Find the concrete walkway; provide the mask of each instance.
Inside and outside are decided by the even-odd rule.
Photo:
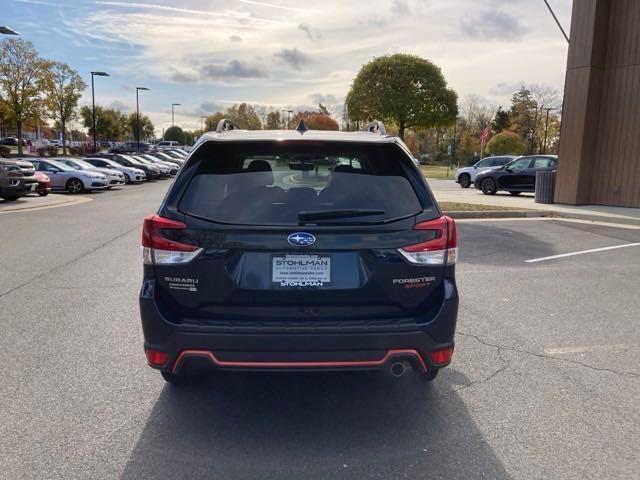
[[[614,207],[609,206],[587,205],[580,206],[557,204],[543,204],[535,203],[533,194],[523,194],[514,197],[506,192],[500,192],[495,195],[485,195],[474,188],[463,189],[452,180],[446,180],[426,179],[439,202],[456,202],[507,207],[511,207],[515,210],[530,209],[555,212],[568,215],[580,215],[605,217],[610,219],[625,220],[640,222],[640,208]]]

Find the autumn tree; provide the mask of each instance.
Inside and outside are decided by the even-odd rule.
[[[226,118],[224,113],[220,112],[216,112],[215,114],[210,115],[206,117],[205,122],[205,129],[204,127],[205,132],[215,131],[220,120]]]
[[[520,136],[513,132],[505,131],[494,135],[488,142],[486,146],[486,153],[494,155],[502,155],[507,154],[516,155],[520,155],[524,153],[526,146]]]
[[[8,116],[15,120],[18,138],[22,139],[22,131],[25,120],[40,113],[44,105],[40,94],[43,88],[48,69],[49,63],[39,56],[32,43],[18,38],[19,39],[4,39],[0,47],[0,97],[7,108]],[[23,154],[22,142],[18,141],[18,154]]]
[[[311,130],[339,130],[339,126],[336,120],[326,113],[309,111],[305,111],[303,112],[298,112],[292,119],[292,124],[294,127],[299,123],[300,119],[303,119],[307,128]]]
[[[510,119],[509,112],[502,109],[501,105],[496,112],[493,119],[491,123],[491,127],[494,133],[499,133],[510,128]]]
[[[395,54],[376,58],[362,67],[353,82],[346,100],[350,118],[364,121],[376,119],[397,124],[399,138],[404,138],[405,129],[414,129],[448,125],[453,123],[457,114],[457,94],[448,88],[444,77],[439,67],[427,60],[414,55],[402,54]]]
[[[282,116],[279,110],[273,110],[267,113],[266,122],[265,128],[270,130],[281,129],[283,124]]]
[[[51,62],[48,73],[43,83],[45,98],[45,106],[50,118],[52,118],[59,126],[62,133],[62,140],[63,154],[67,155],[66,146],[66,127],[69,121],[77,117],[77,110],[78,102],[86,85],[81,78],[79,74],[65,63],[57,62]]]
[[[96,115],[96,136],[104,140],[125,140],[129,131],[128,116],[116,109],[109,109],[96,105],[95,109]],[[80,117],[82,118],[83,126],[88,129],[90,136],[93,136],[92,111],[91,107],[87,106],[83,106],[80,110]]]
[[[140,134],[138,137],[138,125],[137,116],[135,112],[133,112],[128,115],[127,120],[128,131],[130,132],[133,138],[138,138],[147,139],[153,137],[155,128],[152,122],[148,116],[144,115],[140,115],[139,121],[140,129]]]
[[[256,110],[252,105],[245,103],[235,104],[229,107],[225,110],[224,115],[240,127],[240,128],[250,130],[257,130],[262,129],[262,124],[259,116]]]

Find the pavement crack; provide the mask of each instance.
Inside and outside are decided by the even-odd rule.
[[[640,378],[640,374],[626,371],[620,371],[612,369],[597,367],[576,360],[556,357],[551,355],[541,354],[518,348],[512,346],[495,344],[488,342],[477,335],[472,334],[459,331],[455,334],[472,338],[484,345],[495,348],[544,359],[557,361],[563,363],[568,363],[583,367],[595,371],[611,373],[620,376],[627,376],[635,378]]]
[[[0,299],[4,298],[12,293],[25,287],[36,281],[65,268],[70,265],[85,258],[95,252],[101,249],[119,239],[140,228],[138,225],[130,229],[109,239],[86,252],[76,257],[71,259],[66,262],[55,267],[50,270],[41,273],[24,282],[19,284],[4,292],[0,293]]]

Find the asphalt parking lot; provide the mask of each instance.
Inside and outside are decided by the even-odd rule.
[[[0,478],[15,479],[273,478],[337,479],[347,478],[538,479],[636,478],[640,469],[640,245],[531,262],[545,257],[640,242],[640,230],[547,219],[459,221],[460,260],[456,271],[461,298],[455,360],[430,386],[410,374],[398,379],[382,374],[226,374],[182,390],[164,384],[159,374],[145,365],[137,305],[141,268],[139,245],[141,218],[156,209],[169,182],[164,181],[93,195],[90,202],[42,210],[0,214],[0,324],[4,328],[0,337]]]

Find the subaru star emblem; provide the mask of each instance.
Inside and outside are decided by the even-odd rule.
[[[309,233],[303,232],[297,232],[289,235],[287,239],[289,244],[296,246],[309,246],[314,244],[316,240],[315,236]]]

